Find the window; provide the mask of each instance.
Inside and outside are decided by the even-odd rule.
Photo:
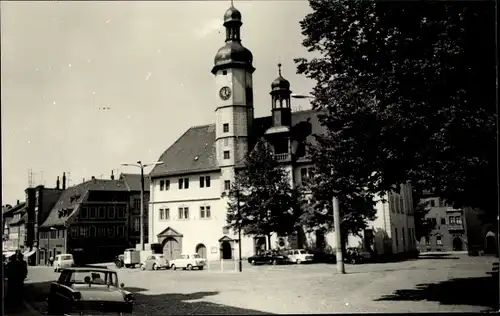
[[[179,219],[189,219],[189,208],[187,207],[180,207],[178,210]]]
[[[456,216],[455,219],[455,221],[457,225],[461,225],[462,223],[462,218],[460,216]]]
[[[96,237],[96,228],[95,226],[91,226],[90,229],[90,237]]]
[[[124,226],[118,226],[117,231],[117,235],[120,237],[124,237],[125,233],[124,231],[124,229],[125,231]]]
[[[87,219],[88,215],[87,207],[83,207],[80,213],[80,218],[83,219]]]
[[[179,189],[188,189],[189,187],[189,178],[180,178],[178,182]]]
[[[407,247],[406,246],[406,239],[405,230],[403,226],[402,231],[402,240],[403,248]]]
[[[120,218],[125,218],[125,207],[121,206],[120,205],[117,209],[117,217]]]
[[[200,218],[210,218],[211,216],[211,211],[210,206],[201,206],[200,209]]]
[[[164,180],[160,180],[160,191],[163,191],[164,189]]]
[[[430,205],[431,207],[435,207],[435,200],[433,199],[431,200],[430,201]]]
[[[165,191],[169,190],[170,188],[170,180],[165,180]]]
[[[425,236],[425,241],[426,245],[430,245],[430,240],[429,236]]]
[[[224,183],[224,190],[225,190],[227,191],[231,189],[231,187],[230,180],[225,180]]]
[[[223,70],[222,73],[223,75],[227,75],[227,70]]]
[[[200,180],[200,188],[206,187],[210,187],[211,185],[211,180],[210,176],[201,176],[199,180]]]
[[[442,241],[441,236],[436,236],[436,245],[442,245]]]
[[[160,208],[159,211],[159,218],[160,220],[164,220],[165,219],[165,215],[164,211],[166,211],[162,208]]]
[[[71,237],[74,238],[77,236],[78,232],[78,227],[74,226],[71,226]]]
[[[224,226],[223,229],[223,234],[229,234],[229,227],[228,226]]]
[[[132,227],[134,231],[140,231],[140,219],[136,217],[134,219],[133,217],[132,223]]]
[[[115,208],[114,206],[110,206],[109,208],[108,206],[108,218],[110,219],[114,219],[115,217]]]
[[[57,231],[52,230],[51,232],[50,230],[50,233],[51,237],[49,238],[53,239],[57,238]]]
[[[223,131],[224,133],[228,133],[229,131],[229,125],[228,123],[224,123],[223,126]]]
[[[399,195],[399,202],[400,212],[404,214],[404,200],[402,195]]]
[[[96,207],[90,207],[89,218],[92,219],[96,219],[97,217],[97,211]]]
[[[301,177],[301,181],[303,181],[307,180],[308,177],[307,172],[307,168],[302,168],[300,169]]]
[[[449,224],[452,225],[456,224],[455,219],[455,217],[454,216],[450,216],[449,219]]]
[[[170,211],[167,207],[165,210],[164,208],[164,219],[167,220],[170,218]]]
[[[99,219],[104,219],[106,216],[106,208],[104,206],[100,206],[99,209],[99,213],[98,215]]]
[[[396,249],[398,248],[399,244],[398,233],[397,228],[395,228],[395,237]]]
[[[441,218],[441,225],[445,225],[446,223],[446,218],[442,217],[444,218]]]
[[[223,154],[223,158],[226,159],[230,159],[230,151],[224,151]]]
[[[134,199],[133,204],[134,209],[139,209],[140,211],[141,201],[140,199]]]
[[[114,227],[108,227],[107,230],[107,236],[110,237],[114,237],[114,232],[115,234]]]

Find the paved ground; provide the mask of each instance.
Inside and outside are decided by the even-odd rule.
[[[125,283],[125,287],[136,293],[137,301],[134,315],[203,314],[307,313],[360,312],[440,312],[444,311],[473,312],[484,311],[494,307],[498,310],[498,281],[489,275],[493,262],[499,259],[488,257],[469,257],[463,254],[453,255],[448,254],[443,256],[430,255],[423,259],[394,263],[355,265],[346,265],[346,275],[336,275],[335,265],[320,264],[279,266],[251,266],[244,264],[242,273],[234,273],[234,262],[226,263],[221,273],[220,263],[212,263],[207,271],[141,271],[137,269],[118,269],[120,281]],[[30,270],[27,287],[33,306],[43,313],[46,308],[44,300],[48,285],[46,281],[55,279],[58,275],[46,267],[35,267]]]

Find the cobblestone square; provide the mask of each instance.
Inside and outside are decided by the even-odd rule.
[[[141,271],[137,269],[117,269],[121,283],[125,283],[125,287],[136,294],[137,299],[134,315],[201,314],[313,313],[362,312],[475,312],[484,311],[498,305],[498,281],[488,274],[495,259],[490,257],[471,257],[460,255],[431,259],[423,259],[401,262],[380,264],[346,265],[346,275],[336,275],[335,265],[321,264],[277,266],[254,266],[244,263],[242,274],[234,271],[234,262],[226,262],[222,273],[219,263],[212,263],[207,271]],[[44,298],[48,289],[49,281],[57,278],[57,274],[45,267],[38,267],[30,270],[27,288],[33,306],[43,314],[46,309]]]

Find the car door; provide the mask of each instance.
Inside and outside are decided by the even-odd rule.
[[[151,270],[154,262],[154,256],[151,256],[147,257],[147,258],[145,262],[146,270]]]

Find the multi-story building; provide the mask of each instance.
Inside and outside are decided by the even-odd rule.
[[[13,212],[13,217],[9,224],[9,235],[8,239],[11,250],[18,250],[25,251],[26,233],[26,227],[27,217],[26,204],[24,201],[21,205],[17,210]]]
[[[122,173],[119,179],[124,181],[130,194],[129,205],[129,232],[128,230],[129,238],[129,242],[133,248],[140,243],[140,237],[141,195],[141,174],[128,174]],[[144,216],[143,220],[144,230],[144,243],[148,243],[148,235],[147,235],[149,223],[148,218],[149,192],[150,184],[149,176],[144,176]]]
[[[10,253],[21,248],[19,242],[20,238],[19,234],[20,230],[20,226],[23,222],[22,218],[24,214],[25,210],[25,202],[20,202],[18,199],[16,205],[12,206],[8,205],[3,208],[3,221],[4,225],[3,238],[3,250]]]
[[[40,251],[39,259],[40,263],[46,263],[47,259],[61,253],[72,253],[76,259],[84,262],[111,261],[115,256],[121,253],[130,246],[128,238],[128,216],[129,193],[125,182],[121,180],[103,180],[93,178],[89,181],[70,187],[63,192],[45,221],[39,228],[39,243]]]
[[[300,184],[300,177],[306,176],[313,164],[306,155],[306,143],[315,141],[313,135],[325,132],[314,111],[301,111],[292,113],[290,83],[282,77],[280,64],[278,78],[271,83],[271,117],[254,118],[253,101],[253,82],[252,75],[255,69],[252,64],[253,57],[251,52],[241,44],[240,28],[242,24],[240,12],[232,6],[224,15],[224,25],[226,29],[225,45],[216,53],[212,73],[215,77],[215,124],[191,127],[161,155],[160,159],[164,164],[155,166],[150,174],[151,180],[149,218],[149,241],[153,244],[160,244],[167,258],[176,258],[183,252],[197,252],[210,259],[232,259],[240,246],[244,257],[250,255],[266,244],[264,236],[243,237],[240,241],[235,234],[226,227],[227,197],[220,197],[229,190],[238,169],[244,167],[244,156],[259,138],[264,138],[272,148],[278,160],[289,173],[292,186]],[[380,249],[398,252],[413,248],[414,219],[408,212],[389,211],[386,203],[378,202],[380,227],[386,230],[384,242],[390,244]],[[403,197],[391,204],[397,205],[410,203],[407,186],[402,186]],[[324,239],[333,244],[334,234],[327,234]]]

